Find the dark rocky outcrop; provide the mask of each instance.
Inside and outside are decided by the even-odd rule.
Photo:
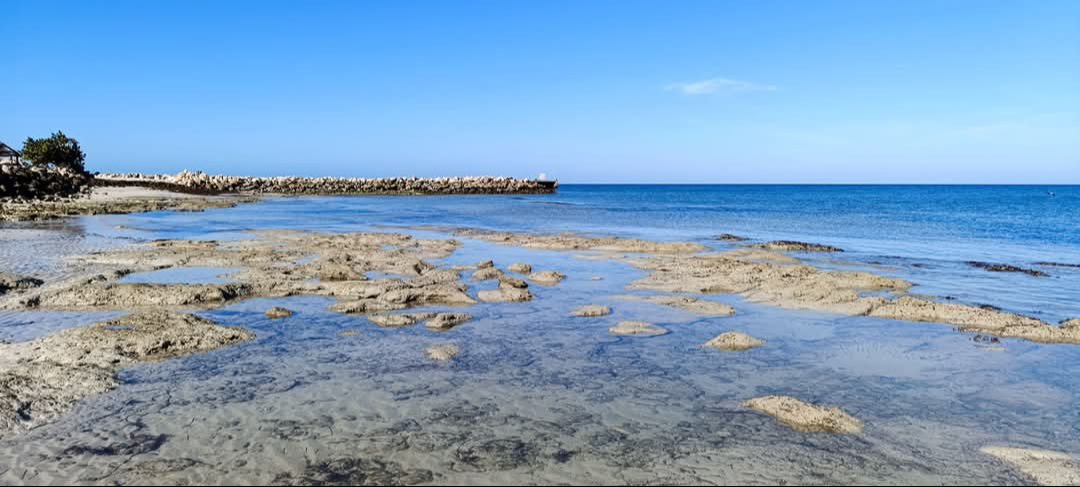
[[[992,272],[1015,272],[1027,274],[1032,276],[1043,277],[1049,274],[1039,270],[1023,268],[1016,266],[1005,264],[998,264],[976,261],[969,261],[967,264],[974,267],[983,269]]]
[[[843,249],[828,245],[795,241],[781,240],[777,240],[755,245],[755,247],[768,250],[779,251],[803,251],[826,252],[843,252]]]
[[[8,163],[0,163],[0,198],[32,200],[68,197],[80,194],[87,186],[90,180],[88,175],[65,168],[57,168]]]

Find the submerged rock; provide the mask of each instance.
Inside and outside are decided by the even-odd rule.
[[[976,261],[970,261],[966,263],[973,267],[980,268],[992,272],[1012,272],[1028,274],[1032,276],[1043,277],[1049,274],[1039,270],[1023,268],[1006,264],[998,264]]]
[[[45,281],[31,277],[21,276],[6,272],[0,272],[0,295],[10,292],[27,290],[41,286]]]
[[[267,318],[274,319],[284,318],[292,315],[294,313],[292,311],[286,308],[278,306],[273,306],[266,310],[265,315]]]
[[[207,319],[192,315],[158,310],[138,313],[86,326],[68,329],[28,342],[0,346],[0,432],[36,426],[68,410],[73,403],[84,397],[114,389],[118,383],[115,374],[117,368],[142,362],[156,361],[197,352],[207,351],[254,338],[253,332],[238,328],[221,326]]]
[[[979,451],[1013,465],[1041,485],[1054,486],[1061,486],[1080,485],[1080,459],[1067,453],[1037,449],[1001,447],[992,446],[983,448]]]
[[[610,334],[622,336],[656,336],[668,333],[667,329],[647,322],[639,321],[620,321],[614,326],[608,329]]]
[[[777,240],[755,245],[755,247],[767,250],[776,251],[803,251],[826,252],[843,252],[843,249],[828,245],[819,244],[785,240]]]
[[[855,433],[861,432],[863,427],[862,422],[836,407],[823,407],[807,403],[791,397],[774,395],[755,398],[744,402],[743,406],[772,416],[784,424],[799,431],[810,432]]]
[[[609,315],[612,311],[609,306],[599,305],[584,305],[586,306],[581,306],[572,311],[571,315],[578,317],[595,317]]]
[[[295,476],[290,473],[278,474],[273,480],[272,485],[365,486],[389,486],[426,484],[434,481],[435,477],[431,471],[423,469],[409,469],[396,462],[371,459],[351,458],[335,458],[317,462],[309,461],[301,474]]]
[[[704,346],[714,348],[725,351],[744,351],[764,344],[767,342],[741,332],[725,332],[710,340],[704,344]]]
[[[1036,265],[1051,267],[1079,268],[1080,268],[1080,264],[1065,263],[1053,262],[1042,261],[1033,263]]]
[[[441,331],[449,330],[458,325],[472,319],[472,315],[465,313],[439,313],[425,323],[426,328]]]
[[[455,344],[449,343],[445,344],[435,345],[428,347],[426,352],[428,357],[432,360],[439,361],[447,361],[460,354],[460,348]]]
[[[726,241],[739,242],[748,240],[747,238],[732,234],[728,233],[724,233],[714,237],[719,240]]]
[[[527,263],[513,263],[507,268],[512,272],[523,274],[530,274],[532,271],[532,266]]]
[[[566,277],[563,273],[556,271],[540,271],[528,275],[529,280],[537,284],[548,286],[552,286],[558,284]]]
[[[730,316],[735,314],[736,310],[729,305],[714,301],[685,296],[659,295],[648,296],[636,295],[620,295],[619,298],[626,299],[640,300],[673,307],[700,314],[723,316]]]

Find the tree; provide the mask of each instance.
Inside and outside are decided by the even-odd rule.
[[[29,137],[24,143],[21,155],[23,159],[32,165],[38,166],[64,168],[80,173],[85,173],[84,166],[85,155],[82,151],[77,140],[66,136],[62,131],[52,134],[49,138],[37,139]]]

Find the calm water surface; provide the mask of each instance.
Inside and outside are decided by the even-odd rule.
[[[569,278],[554,288],[535,286],[532,303],[472,305],[474,320],[442,334],[417,326],[390,330],[325,309],[332,300],[316,297],[250,300],[200,314],[256,331],[258,338],[241,346],[123,370],[120,389],[88,400],[53,424],[0,440],[0,483],[117,483],[444,483],[715,484],[730,483],[1026,484],[1015,471],[977,451],[987,445],[1029,446],[1080,453],[1080,414],[1074,407],[1080,387],[1080,347],[1004,340],[1004,351],[992,351],[949,326],[787,310],[744,302],[734,296],[714,297],[737,308],[733,317],[704,317],[657,305],[612,298],[641,273],[620,262],[579,259],[571,252],[532,250],[469,241],[441,264],[530,261],[535,268],[562,270]],[[248,239],[253,228],[297,228],[324,231],[407,231],[419,236],[447,238],[443,233],[385,228],[389,226],[445,225],[548,232],[566,231],[700,242],[719,250],[733,247],[712,237],[731,232],[755,239],[796,239],[841,246],[842,255],[801,255],[816,266],[877,272],[910,279],[921,292],[990,304],[1053,321],[1080,315],[1080,268],[1034,266],[1036,262],[1080,263],[1080,187],[904,186],[564,186],[557,194],[532,196],[346,197],[272,198],[256,204],[197,213],[162,212],[0,227],[0,269],[57,278],[72,274],[62,257],[157,238]],[[861,435],[801,434],[738,406],[741,401],[764,394],[784,394],[841,407],[867,424]],[[115,313],[0,313],[0,339],[18,342]],[[767,339],[769,344],[747,352],[725,353],[700,348],[700,343],[731,329]],[[663,325],[673,332],[656,338],[619,338],[606,329],[622,319],[642,319]],[[230,269],[193,269],[127,276],[145,282],[216,281]],[[971,259],[1040,268],[1051,277],[986,272],[964,264]],[[431,363],[423,354],[428,344],[456,342],[464,353],[450,364]],[[593,303],[613,306],[611,317],[569,319],[572,307]],[[268,321],[261,313],[272,304],[298,311],[283,320]]]

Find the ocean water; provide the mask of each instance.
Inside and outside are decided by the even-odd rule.
[[[255,299],[200,313],[223,323],[251,328],[259,338],[239,346],[123,370],[120,389],[85,400],[55,423],[0,440],[0,482],[5,484],[100,483],[438,483],[719,484],[723,483],[1020,484],[1031,482],[1013,469],[977,451],[987,445],[1034,447],[1080,453],[1080,347],[1005,340],[996,352],[950,326],[782,309],[743,301],[736,296],[710,296],[737,308],[735,317],[704,317],[645,302],[614,299],[641,272],[620,262],[577,258],[582,253],[525,249],[465,239],[463,247],[439,264],[522,261],[568,274],[555,288],[532,286],[536,299],[527,303],[483,304],[467,308],[475,319],[442,334],[417,326],[383,330],[360,317],[330,313],[327,298]],[[1080,264],[1080,186],[632,186],[566,185],[553,195],[473,196],[288,197],[200,213],[163,212],[85,217],[60,223],[0,225],[0,269],[58,278],[74,274],[64,257],[159,238],[250,239],[252,229],[293,228],[323,231],[401,231],[425,237],[449,238],[439,230],[415,230],[416,225],[457,226],[550,233],[563,231],[699,242],[720,251],[738,245],[714,239],[723,232],[760,240],[789,239],[836,245],[845,253],[795,255],[821,267],[864,270],[911,280],[916,292],[993,305],[1053,322],[1080,315],[1080,268],[1041,266],[1036,262]],[[738,404],[764,394],[784,394],[842,408],[867,424],[859,436],[795,432]],[[0,340],[19,341],[102,318],[102,314],[4,312],[0,316]],[[700,343],[729,330],[744,331],[769,342],[748,352],[726,353],[700,348]],[[654,338],[614,337],[606,329],[623,319],[641,319],[666,326],[672,333]],[[196,269],[130,277],[147,282],[220,279],[222,269]],[[1045,270],[1049,277],[989,272],[965,264],[973,259]],[[422,353],[428,344],[456,342],[463,354],[449,364],[432,363]],[[614,314],[596,319],[571,319],[566,314],[579,304],[611,304]],[[287,319],[270,321],[261,314],[271,304],[298,311]]]

